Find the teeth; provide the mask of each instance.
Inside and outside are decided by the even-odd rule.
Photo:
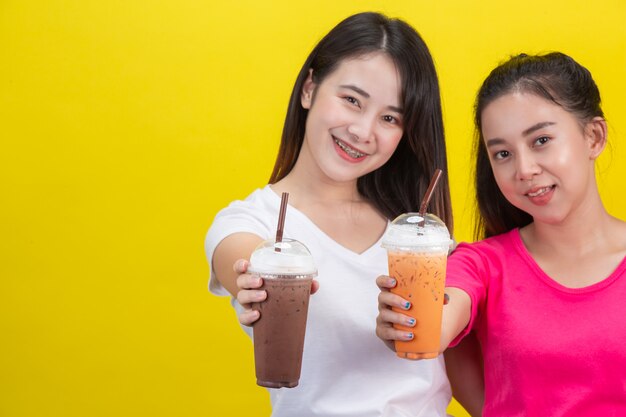
[[[552,187],[553,186],[548,186],[550,187],[545,187],[538,190],[536,192],[528,193],[528,196],[532,197],[536,197],[545,193],[549,191]]]
[[[333,138],[333,139],[338,146],[347,153],[350,157],[355,158],[359,158],[365,156],[366,154],[357,151],[350,147],[349,147],[345,144],[337,139]]]

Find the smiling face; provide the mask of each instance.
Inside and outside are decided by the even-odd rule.
[[[396,66],[386,54],[376,53],[342,61],[335,70],[331,73],[319,84],[313,82],[311,74],[305,83],[301,97],[301,105],[309,110],[306,123],[306,130],[302,148],[297,163],[307,166],[308,175],[319,175],[325,180],[337,182],[355,182],[360,177],[375,170],[387,162],[395,150],[403,134],[401,96],[401,81]]]
[[[497,98],[485,107],[481,116],[482,134],[496,182],[502,193],[511,204],[533,216],[534,221],[557,224],[571,218],[571,214],[587,212],[586,206],[598,200],[594,170],[594,161],[604,148],[606,127],[603,119],[597,118],[583,125],[574,115],[555,103],[530,93],[513,92]]]

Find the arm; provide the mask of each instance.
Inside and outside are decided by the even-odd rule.
[[[466,328],[469,323],[471,312],[471,300],[469,294],[459,288],[451,287],[446,287],[445,292],[450,298],[443,311],[441,339],[440,352],[443,352],[456,337]]]
[[[257,289],[262,286],[262,278],[247,275],[248,261],[253,251],[263,240],[258,236],[250,233],[238,233],[227,236],[219,243],[214,252],[212,262],[215,277],[237,300],[244,308],[244,312],[240,314],[238,318],[241,324],[251,326],[260,316],[259,312],[251,309],[251,303],[263,301],[267,296],[266,292]]]
[[[444,353],[447,373],[452,387],[453,396],[465,409],[472,416],[481,416],[484,402],[484,387],[483,364],[482,354],[479,343],[472,331],[456,346],[452,348],[448,348]]]
[[[415,326],[410,323],[411,316],[391,310],[392,306],[406,311],[407,300],[388,291],[396,285],[396,280],[383,274],[377,278],[376,282],[381,292],[378,297],[379,307],[379,313],[377,317],[376,335],[392,350],[394,350],[394,340],[411,340],[412,336],[403,331],[393,328],[393,323],[405,326]],[[443,311],[440,352],[444,351],[455,337],[468,325],[471,312],[471,301],[469,296],[465,291],[451,287],[445,289],[450,299]]]
[[[235,265],[239,260],[249,260],[254,249],[264,240],[257,235],[250,233],[234,233],[223,239],[216,247],[211,260],[215,277],[226,290],[236,297],[240,289],[237,284],[237,280],[240,275],[246,272],[247,268],[247,261],[245,264]]]
[[[266,291],[257,289],[263,285],[262,279],[257,276],[253,276],[247,273],[248,261],[253,251],[263,240],[259,236],[249,233],[235,233],[223,239],[216,248],[212,260],[215,277],[237,300],[245,309],[238,317],[241,324],[249,326],[259,319],[260,313],[256,310],[251,310],[251,303],[264,301],[267,296]],[[315,293],[319,285],[317,281],[313,279],[311,293]]]
[[[474,332],[470,332],[463,338],[459,344],[452,348],[448,348],[444,353],[447,373],[452,389],[453,396],[465,409],[472,416],[482,416],[484,401],[484,394],[485,388],[484,384],[483,361],[481,348]],[[472,302],[467,292],[454,287],[448,287],[445,292],[451,295],[451,306],[463,311],[459,315],[460,321],[452,326],[457,326],[458,331],[454,330],[455,335],[445,335],[448,340],[443,343],[450,343],[459,333],[465,330],[471,317]],[[462,250],[465,255],[460,258],[460,263],[458,257],[461,253],[453,254],[449,259],[448,272],[460,277],[476,277],[486,275],[479,266],[483,264],[476,259],[472,261],[474,252],[468,252],[466,247]],[[477,279],[473,281],[474,287],[470,286],[465,288],[473,288],[478,295],[483,293],[481,284],[482,280]]]
[[[452,340],[468,325],[471,313],[471,299],[466,292],[457,288],[450,287],[445,289],[448,299],[443,311],[440,352],[446,351],[446,365],[454,396],[465,409],[473,416],[481,416],[484,399],[484,384],[482,370],[482,359],[479,345],[476,339],[465,340],[457,347],[446,350]],[[406,300],[397,295],[393,294],[388,290],[396,285],[396,281],[391,277],[382,275],[377,278],[376,282],[381,292],[378,297],[379,305],[379,313],[377,319],[376,334],[390,349],[395,351],[394,340],[401,340],[407,341],[412,339],[406,332],[392,328],[394,323],[400,324],[411,327],[409,323],[411,316],[391,310],[392,306],[405,310]]]

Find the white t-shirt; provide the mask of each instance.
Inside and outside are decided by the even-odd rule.
[[[442,355],[437,359],[414,361],[398,358],[375,334],[378,289],[375,283],[376,276],[388,273],[386,253],[379,241],[361,254],[350,251],[333,240],[322,231],[307,217],[292,206],[288,206],[283,237],[297,239],[306,245],[314,257],[318,270],[319,289],[310,301],[300,382],[296,388],[269,389],[274,417],[341,416],[367,417],[394,416],[445,416],[451,393]],[[205,250],[210,264],[216,246],[227,236],[239,232],[251,232],[265,239],[274,237],[280,205],[280,197],[267,186],[254,192],[244,201],[235,201],[218,213],[206,237]],[[213,277],[209,283],[210,292],[219,295],[230,295]],[[233,297],[230,301],[239,313],[242,308]]]

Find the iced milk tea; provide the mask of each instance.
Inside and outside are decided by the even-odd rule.
[[[389,268],[389,274],[397,280],[397,286],[390,291],[399,295],[412,303],[407,313],[416,319],[416,326],[411,328],[394,324],[394,327],[400,330],[414,333],[414,338],[410,341],[395,341],[397,355],[404,358],[415,359],[435,358],[439,353],[442,313],[447,256],[447,252],[441,253],[389,252],[388,256]],[[407,311],[393,308],[396,311],[405,312]]]

